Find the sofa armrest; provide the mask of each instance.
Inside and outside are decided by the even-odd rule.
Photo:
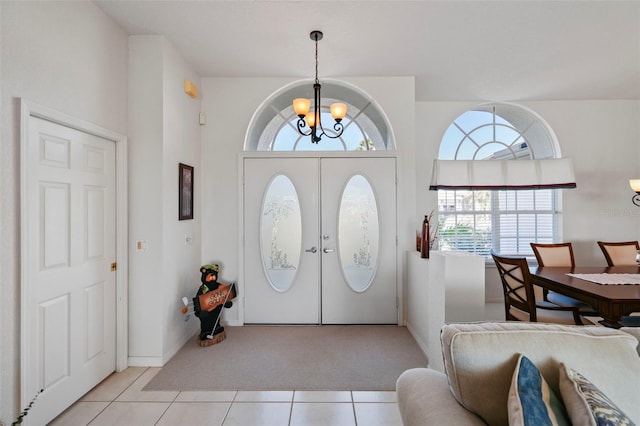
[[[396,391],[398,404],[404,426],[441,425],[445,424],[458,425],[486,425],[482,419],[466,409],[458,403],[450,391],[447,378],[443,373],[427,368],[415,368],[406,371],[401,374],[396,383]]]
[[[640,327],[621,327],[620,330],[632,335],[639,341],[638,347],[637,345],[636,350],[640,356]]]

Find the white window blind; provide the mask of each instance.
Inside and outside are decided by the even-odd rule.
[[[529,242],[553,242],[557,231],[555,227],[559,213],[556,208],[556,189],[547,190],[493,191],[438,190],[439,233],[438,239],[441,250],[453,249],[466,251],[489,257],[491,248],[502,254],[511,255],[521,255],[534,257]]]

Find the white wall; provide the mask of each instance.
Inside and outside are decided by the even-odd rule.
[[[204,164],[201,160],[201,127],[199,123],[199,115],[201,108],[201,98],[190,98],[184,91],[184,79],[190,80],[199,88],[201,84],[199,75],[195,71],[182,57],[175,47],[165,40],[164,55],[163,102],[164,108],[163,191],[165,199],[163,206],[163,223],[164,247],[163,260],[165,288],[165,296],[163,364],[167,362],[199,328],[199,321],[192,315],[189,321],[185,322],[181,312],[183,295],[189,298],[194,296],[200,284],[201,248],[201,206],[203,197],[208,198],[200,192]],[[178,167],[179,162],[194,167],[194,214],[191,220],[178,221],[179,202]],[[190,243],[185,242],[187,237],[191,239]]]
[[[202,156],[204,164],[202,190],[203,194],[202,214],[203,218],[202,251],[203,262],[215,261],[222,266],[221,281],[237,281],[240,276],[239,265],[240,248],[239,244],[240,220],[241,213],[239,209],[240,185],[238,174],[239,158],[243,151],[245,134],[253,114],[264,101],[284,86],[291,83],[291,79],[257,78],[202,78],[203,92],[202,110],[207,115],[207,122],[202,131]],[[415,228],[412,215],[415,209],[414,172],[415,165],[413,124],[414,116],[414,79],[410,77],[362,77],[343,79],[368,94],[377,101],[392,125],[398,149],[398,233],[399,239],[398,264],[401,271],[403,250],[415,246]],[[238,308],[239,302],[230,309],[224,311],[224,321],[229,324],[238,324],[242,319]],[[242,283],[238,282],[242,299]],[[400,271],[398,283],[402,283],[402,276]]]
[[[563,191],[563,241],[572,241],[577,265],[606,264],[596,241],[601,240],[640,240],[640,209],[631,203],[632,192],[628,184],[628,179],[640,176],[640,101],[591,101],[551,101],[521,102],[520,104],[533,110],[549,123],[558,138],[562,155],[573,159],[577,188]],[[417,161],[425,167],[418,167],[416,173],[418,214],[437,208],[436,192],[428,190],[433,158],[437,158],[440,141],[449,124],[458,116],[480,102],[418,102],[416,106]],[[490,300],[502,300],[502,292],[498,276],[493,268],[487,268],[486,285],[486,297]]]
[[[90,2],[21,2],[1,1],[0,5],[1,15],[1,110],[0,201],[0,321],[0,419],[9,425],[19,411],[20,306],[19,157],[19,97],[57,110],[121,134],[127,134],[127,34]]]
[[[130,95],[129,99],[130,139],[129,173],[130,179],[130,222],[129,303],[129,365],[164,365],[198,328],[200,323],[193,317],[186,323],[180,311],[182,306],[181,297],[194,297],[200,282],[200,183],[201,177],[199,112],[200,98],[193,99],[183,92],[183,83],[186,78],[199,87],[200,77],[163,36],[130,36]],[[194,166],[194,219],[178,221],[178,180],[179,162]],[[136,250],[138,240],[146,241],[146,251]],[[190,244],[185,244],[185,235],[192,239]]]

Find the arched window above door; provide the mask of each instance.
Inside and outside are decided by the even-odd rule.
[[[391,128],[386,117],[375,101],[363,92],[352,86],[340,82],[322,81],[322,95],[321,116],[325,132],[333,136],[333,119],[329,112],[329,105],[335,102],[347,103],[347,116],[343,119],[344,133],[335,139],[324,136],[318,144],[312,144],[309,136],[304,136],[298,133],[296,125],[298,118],[292,107],[292,99],[301,97],[313,99],[313,83],[305,81],[292,84],[275,93],[264,102],[253,115],[245,139],[245,151],[348,151],[395,150],[395,145]]]

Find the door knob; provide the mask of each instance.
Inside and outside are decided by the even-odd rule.
[[[324,253],[328,253],[336,251],[334,250],[336,249],[331,249],[325,248],[323,250]]]
[[[315,246],[309,249],[306,249],[305,252],[315,253],[317,252],[317,248]]]

